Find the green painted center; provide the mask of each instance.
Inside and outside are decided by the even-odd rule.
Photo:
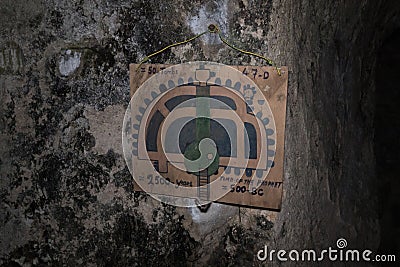
[[[196,91],[196,132],[196,137],[195,141],[187,146],[184,153],[185,158],[190,161],[199,160],[201,155],[199,145],[202,140],[206,138],[210,138],[210,86],[197,86]],[[194,168],[199,170],[193,173],[198,175],[199,171],[203,171],[200,166],[204,166],[204,163],[206,163],[208,176],[217,172],[219,164],[219,157],[216,147],[213,152],[212,152],[207,149],[203,150],[204,154],[199,164],[199,168]],[[185,160],[185,164],[188,169],[193,169],[194,165]]]

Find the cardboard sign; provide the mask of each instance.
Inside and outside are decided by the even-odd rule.
[[[280,76],[275,68],[267,66],[237,66],[221,67],[212,63],[206,63],[191,69],[192,64],[182,68],[160,64],[143,64],[138,69],[138,64],[130,64],[130,81],[131,97],[135,95],[135,100],[131,107],[133,134],[137,139],[133,145],[132,156],[137,160],[131,166],[135,170],[135,190],[158,195],[192,198],[194,194],[200,200],[279,210],[281,206],[283,182],[284,139],[288,74],[287,67],[282,67]],[[200,163],[198,152],[203,146],[208,157]],[[177,145],[167,139],[175,137]],[[208,147],[203,139],[212,140]],[[192,166],[199,166],[204,164],[201,168],[191,170]],[[154,175],[146,173],[154,168]],[[191,118],[183,123],[186,117]]]

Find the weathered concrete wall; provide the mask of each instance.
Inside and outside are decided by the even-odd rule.
[[[396,26],[399,7],[392,1],[210,1],[39,1],[3,0],[0,4],[0,133],[1,215],[0,264],[109,266],[194,265],[257,265],[256,252],[266,244],[277,249],[325,248],[334,245],[338,237],[345,237],[353,247],[376,249],[379,244],[379,229],[376,208],[372,137],[375,50],[384,36]],[[200,214],[197,209],[180,209],[163,205],[142,194],[134,193],[131,177],[122,157],[121,144],[121,129],[124,110],[129,101],[128,64],[138,61],[155,50],[204,30],[211,23],[218,23],[226,36],[238,46],[267,55],[290,68],[285,168],[285,194],[281,213],[213,204],[207,214]],[[172,49],[154,59],[153,62],[178,63],[193,60],[210,60],[228,64],[261,64],[256,60],[227,48],[214,37],[206,36],[199,41]]]

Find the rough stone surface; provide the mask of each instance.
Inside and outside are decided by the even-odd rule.
[[[0,217],[0,266],[177,266],[194,265],[229,266],[260,265],[255,255],[265,244],[276,249],[324,248],[335,245],[338,237],[345,237],[351,247],[378,249],[380,237],[374,169],[373,137],[375,54],[384,38],[399,26],[399,4],[395,1],[373,0],[351,1],[308,1],[304,0],[266,1],[239,0],[231,1],[158,1],[104,1],[2,0],[0,4]],[[121,144],[121,128],[124,111],[129,101],[128,65],[165,46],[205,30],[210,23],[218,23],[225,36],[237,46],[270,56],[280,65],[290,66],[289,83],[283,208],[280,212],[266,211],[213,204],[208,213],[166,206],[142,194],[134,193],[132,179],[122,157]],[[226,47],[213,36],[205,36],[193,43],[171,49],[154,58],[152,62],[177,63],[193,60],[210,60],[228,64],[261,64],[263,63]]]

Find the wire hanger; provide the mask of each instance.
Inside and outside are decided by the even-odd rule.
[[[222,42],[226,45],[233,49],[242,53],[257,57],[262,59],[266,61],[268,65],[275,67],[276,70],[279,76],[281,76],[281,70],[280,68],[276,66],[275,62],[268,58],[259,54],[241,49],[236,47],[228,42],[222,35],[220,30],[218,26],[214,24],[210,24],[207,30],[193,37],[183,41],[171,44],[145,57],[139,64],[136,70],[137,71],[141,66],[143,64],[149,60],[152,57],[163,52],[168,49],[177,46],[185,44],[194,40],[198,38],[207,33],[216,34],[218,34],[219,37]]]

